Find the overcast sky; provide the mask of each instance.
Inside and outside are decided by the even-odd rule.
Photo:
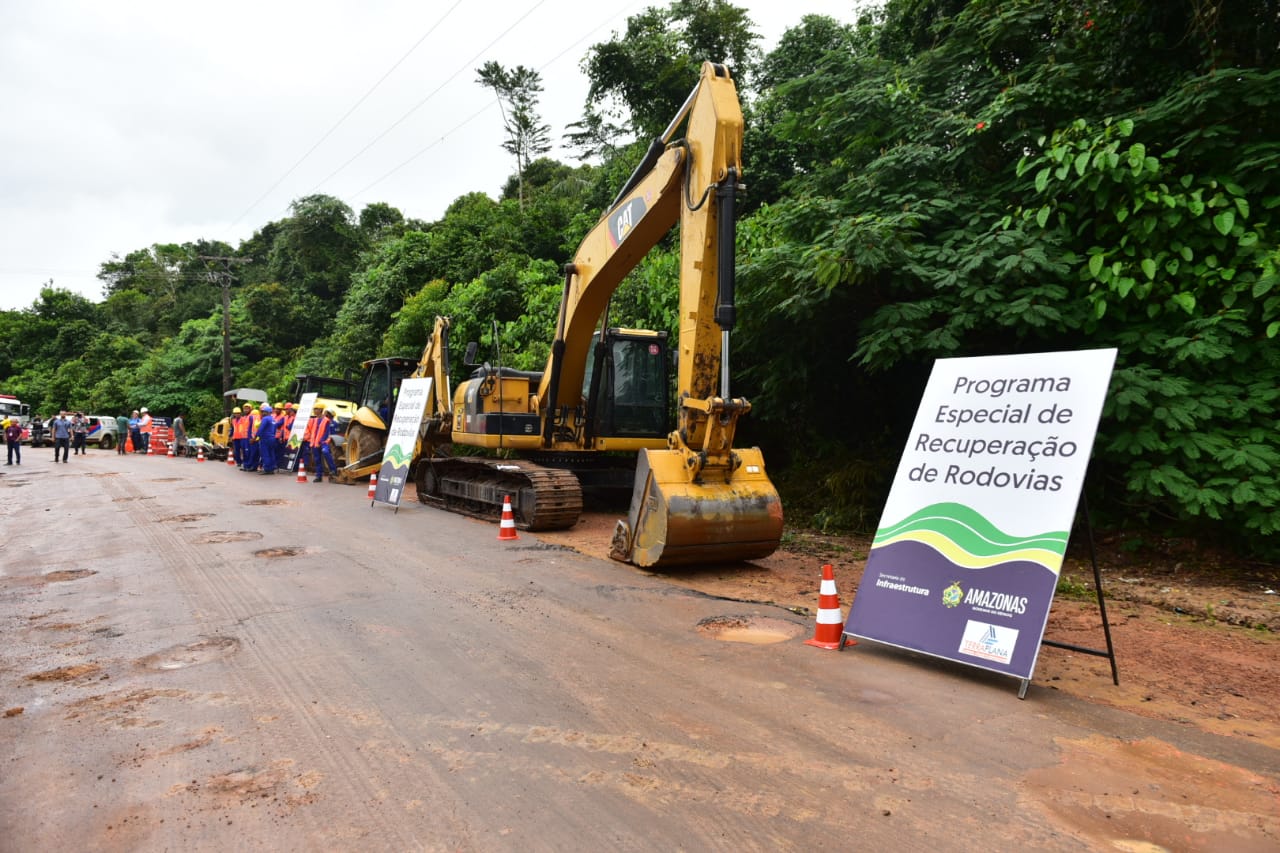
[[[496,196],[514,164],[500,145],[504,132],[492,94],[475,83],[475,69],[488,60],[538,69],[545,85],[539,108],[556,141],[581,114],[587,85],[578,65],[588,47],[624,30],[627,17],[666,0],[486,0],[394,0],[200,3],[84,0],[2,0],[0,12],[0,309],[28,308],[49,281],[100,302],[99,264],[156,243],[180,243],[203,238],[237,245],[266,223],[287,215],[290,201],[319,191],[340,198],[357,212],[371,202],[387,202],[409,217],[436,220],[454,198],[474,190]],[[820,13],[851,22],[856,0],[737,0],[753,17],[766,50],[805,14]],[[573,163],[567,151],[551,155]]]

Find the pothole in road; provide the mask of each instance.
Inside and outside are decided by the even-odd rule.
[[[798,636],[803,629],[799,626],[784,620],[767,617],[747,615],[724,616],[708,617],[697,624],[696,629],[700,634],[719,641],[752,644],[770,644],[782,642]]]
[[[57,582],[72,581],[91,576],[97,573],[95,570],[79,569],[74,570],[64,570],[48,573],[41,575],[41,580],[47,583]]]
[[[216,636],[203,638],[195,642],[170,647],[139,659],[136,663],[143,668],[164,671],[173,670],[201,664],[227,656],[235,652],[239,647],[239,641],[231,637]]]
[[[179,477],[165,477],[161,478],[156,478],[149,481],[150,482],[158,483],[169,482],[177,482],[182,481],[187,478]]]
[[[161,522],[192,522],[213,516],[213,513],[186,513],[172,516],[157,520]]]
[[[259,540],[263,537],[262,533],[246,531],[215,531],[195,539],[196,544],[213,544]]]
[[[294,503],[286,499],[257,499],[242,502],[246,506],[288,506]]]
[[[36,681],[69,681],[84,677],[98,672],[101,668],[96,664],[89,663],[62,667],[37,673],[27,676],[27,680]]]
[[[262,549],[254,552],[254,556],[267,559],[297,556],[308,554],[308,548],[300,546],[284,546],[278,547]]]
[[[113,502],[128,502],[146,500],[153,500],[157,497],[153,495],[147,495],[143,496],[134,496],[118,497],[113,499]]]
[[[30,484],[30,481],[26,480],[5,480],[4,484],[6,487],[15,488],[26,486]]]

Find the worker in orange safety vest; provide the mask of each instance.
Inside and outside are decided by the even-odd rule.
[[[248,421],[247,429],[245,463],[243,470],[252,472],[258,470],[261,461],[260,444],[258,434],[262,415],[260,407],[256,406],[243,418]]]
[[[324,417],[317,419],[317,426],[313,434],[313,457],[315,464],[314,471],[315,475],[314,482],[321,482],[325,469],[325,462],[327,462],[330,483],[337,482],[336,478],[337,468],[330,447],[331,438],[335,427],[333,410],[329,409],[324,412]]]
[[[247,415],[241,415],[241,408],[237,406],[232,409],[231,418],[231,443],[234,461],[239,469],[243,470],[245,462],[248,431],[249,424]]]

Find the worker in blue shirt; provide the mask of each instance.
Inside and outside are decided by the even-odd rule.
[[[261,417],[256,434],[258,451],[261,465],[261,474],[274,474],[276,470],[277,458],[276,445],[276,423],[273,417],[273,408],[265,403],[260,406]]]

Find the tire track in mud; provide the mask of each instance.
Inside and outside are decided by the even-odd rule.
[[[429,767],[401,767],[391,762],[375,762],[355,747],[364,739],[356,726],[323,716],[317,698],[356,693],[360,683],[338,654],[321,654],[320,640],[301,619],[301,613],[333,603],[314,604],[300,609],[271,600],[262,590],[260,562],[226,556],[219,545],[191,530],[160,523],[135,502],[127,504],[129,517],[155,553],[167,555],[166,564],[191,605],[212,628],[206,634],[239,636],[239,655],[253,658],[250,667],[231,665],[223,667],[242,699],[257,709],[267,704],[279,709],[277,722],[287,722],[287,736],[272,735],[276,747],[292,753],[301,773],[313,761],[321,765],[321,778],[306,773],[314,797],[331,799],[334,811],[300,815],[310,836],[332,840],[334,833],[355,832],[350,840],[376,838],[389,849],[417,849],[425,843],[404,820],[388,820],[379,811],[393,792],[423,787],[421,775],[433,776],[430,788],[435,798],[448,789]],[[450,818],[444,803],[436,803],[430,817],[448,823],[430,827],[432,837],[444,832],[455,838],[468,837],[468,819]],[[406,752],[417,748],[391,721],[375,711],[376,723],[397,739]],[[127,482],[120,491],[133,491]],[[339,725],[348,730],[334,732]]]

